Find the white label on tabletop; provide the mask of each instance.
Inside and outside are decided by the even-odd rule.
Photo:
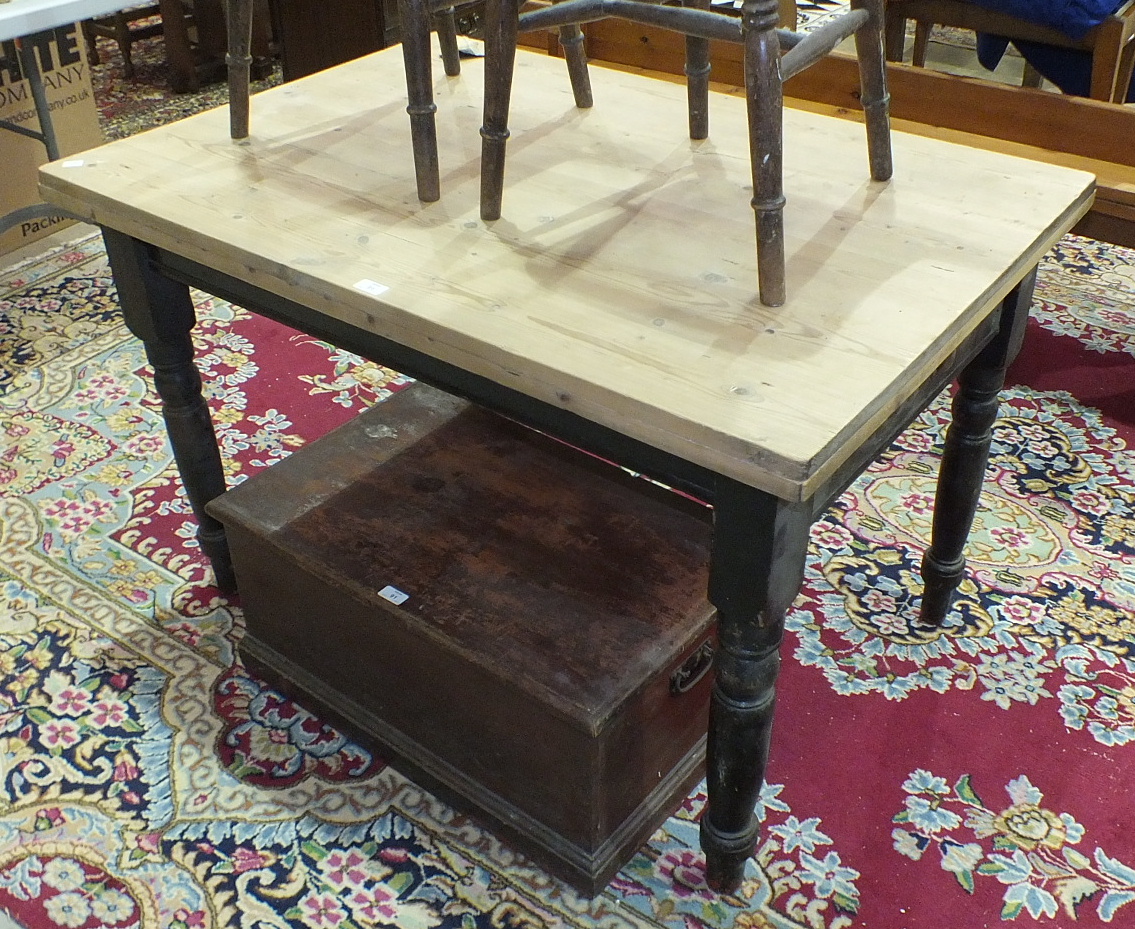
[[[379,296],[389,290],[388,286],[379,283],[368,279],[363,279],[354,284],[354,288],[374,296]]]
[[[83,159],[71,159],[62,162],[61,166],[65,168],[74,168],[83,166],[85,162]]]
[[[392,586],[388,585],[378,592],[380,596],[395,604],[401,604],[410,598],[408,594]]]

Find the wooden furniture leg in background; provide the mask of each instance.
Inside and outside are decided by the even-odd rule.
[[[1036,275],[1035,269],[1003,300],[998,334],[961,373],[952,407],[952,422],[947,432],[934,509],[931,544],[922,561],[924,588],[920,621],[938,626],[945,620],[955,591],[965,572],[964,547],[970,532],[983,485],[994,423],[999,411],[999,393],[1004,384],[1006,368],[1019,349],[1031,305]]]
[[[120,10],[107,16],[85,20],[80,25],[87,45],[88,61],[92,66],[101,63],[96,41],[100,37],[112,38],[117,44],[123,61],[123,74],[128,79],[133,78],[135,72],[132,60],[132,46],[134,42],[162,34],[162,26],[160,22],[151,23],[134,29],[130,28],[132,23],[156,16],[159,11],[157,4],[152,4],[142,7],[137,7],[126,10]]]
[[[103,238],[128,329],[144,343],[146,355],[154,371],[154,383],[162,404],[162,411],[177,467],[198,525],[197,537],[202,550],[212,563],[217,585],[223,592],[237,589],[226,536],[222,524],[206,512],[205,505],[225,491],[222,462],[214,428],[203,396],[201,377],[195,364],[190,333],[197,320],[187,285],[173,281],[156,272],[150,263],[146,244],[104,227]]]
[[[779,0],[779,17],[780,27],[790,31],[795,32],[797,27],[797,18],[798,14],[796,0]]]
[[[200,82],[193,54],[184,7],[181,0],[158,0],[162,20],[163,40],[169,69],[171,89],[177,94],[199,90]]]
[[[706,857],[707,882],[717,892],[730,892],[739,885],[760,829],[754,813],[767,766],[784,615],[801,587],[811,519],[811,504],[789,504],[753,488],[721,477],[714,500],[714,530],[708,597],[718,611],[718,637],[706,759],[708,800],[701,819],[701,844]]]

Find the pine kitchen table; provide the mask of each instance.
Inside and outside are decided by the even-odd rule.
[[[960,384],[940,477],[934,540],[924,565],[923,621],[941,621],[965,564],[961,553],[976,504],[1005,367],[1024,328],[1038,260],[1090,208],[1095,180],[1086,173],[896,133],[892,181],[871,182],[862,125],[788,109],[785,118],[787,304],[773,310],[758,303],[744,100],[714,94],[709,141],[690,143],[681,86],[594,67],[595,108],[577,111],[561,61],[531,52],[517,55],[503,218],[489,225],[477,218],[482,85],[478,66],[436,81],[442,198],[424,206],[415,196],[401,52],[394,48],[258,94],[250,140],[233,143],[223,110],[206,113],[44,167],[43,197],[102,227],[125,318],[152,361],[171,443],[219,583],[234,585],[223,529],[203,508],[224,490],[221,460],[192,355],[190,285],[330,341],[695,495],[715,507],[708,598],[718,611],[718,647],[708,746],[708,804],[701,827],[710,883],[722,890],[736,886],[758,831],[753,813],[768,754],[784,614],[801,585],[810,524],[956,376]]]

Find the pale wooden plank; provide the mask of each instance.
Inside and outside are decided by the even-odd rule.
[[[772,310],[757,303],[744,101],[714,96],[712,140],[692,144],[685,137],[685,95],[680,86],[595,68],[596,108],[576,111],[561,63],[536,53],[518,56],[504,218],[488,227],[477,218],[481,70],[469,62],[461,79],[437,79],[443,198],[425,208],[415,199],[407,124],[400,95],[376,98],[376,88],[401,87],[401,57],[396,48],[256,96],[253,140],[229,143],[223,111],[206,114],[90,152],[83,168],[48,167],[41,175],[45,197],[97,221],[391,338],[787,498],[807,497],[963,338],[1024,271],[1088,208],[1093,178],[1084,173],[908,135],[896,135],[896,176],[889,185],[870,182],[861,126],[804,112],[786,113],[788,305]],[[391,288],[376,298],[354,287],[364,277]]]

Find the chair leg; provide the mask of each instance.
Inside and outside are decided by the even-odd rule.
[[[895,5],[887,4],[885,8],[885,49],[887,61],[902,62],[905,54],[905,46],[907,18],[901,13],[902,3]]]
[[[459,76],[461,71],[460,58],[457,42],[454,8],[450,6],[441,9],[434,12],[433,16],[442,56],[444,72],[448,76]]]
[[[97,46],[97,36],[94,30],[92,21],[88,20],[83,20],[80,25],[81,29],[87,48],[87,58],[89,66],[98,66],[101,62]]]
[[[235,140],[246,138],[249,134],[250,104],[250,68],[252,60],[251,51],[253,16],[253,0],[226,0],[226,24],[228,39],[226,58],[230,117],[230,137]]]
[[[1041,87],[1043,83],[1043,76],[1031,64],[1026,61],[1023,70],[1021,87],[1037,89]]]
[[[172,90],[177,94],[199,90],[200,80],[192,52],[186,20],[186,11],[182,0],[159,0],[162,25],[163,42],[169,67],[169,77]]]
[[[133,78],[134,74],[131,51],[131,39],[129,21],[124,13],[120,11],[113,15],[115,39],[120,51],[124,64],[123,72],[127,79]]]
[[[593,98],[585,50],[583,32],[579,24],[570,24],[559,28],[559,42],[564,54],[575,101],[577,108],[589,108],[593,106]]]
[[[889,180],[893,171],[889,114],[889,97],[883,46],[884,0],[851,0],[852,9],[865,9],[869,15],[867,23],[855,32],[855,43],[861,82],[861,104],[864,110],[871,177],[877,181]]]
[[[932,23],[921,21],[917,21],[915,35],[912,57],[912,64],[917,67],[925,67],[929,41],[932,28]]]
[[[1135,40],[1126,45],[1120,59],[1119,65],[1116,72],[1116,84],[1117,92],[1113,102],[1126,102],[1128,92],[1131,86],[1135,69]]]
[[[499,219],[502,207],[506,143],[509,136],[507,125],[517,41],[519,6],[518,0],[487,0],[485,19],[485,80],[484,123],[481,130],[482,142],[480,206],[481,218],[486,221]]]
[[[741,13],[744,39],[744,66],[748,112],[751,163],[754,195],[752,201],[756,223],[758,275],[760,301],[767,306],[781,306],[786,298],[783,223],[784,198],[782,176],[783,95],[779,67],[779,45],[775,30],[779,16],[777,0],[746,0]]]
[[[1125,101],[1130,81],[1129,58],[1125,57],[1131,53],[1130,43],[1126,41],[1123,22],[1113,17],[1098,27],[1098,35],[1092,53],[1092,65],[1090,83],[1090,97],[1094,99],[1121,103]]]
[[[689,134],[691,139],[699,140],[707,138],[709,134],[708,115],[709,97],[709,77],[711,69],[708,39],[694,36],[685,36],[685,72],[687,83]],[[708,11],[711,5],[710,0],[682,0],[683,7]]]
[[[430,26],[429,15],[425,0],[399,0],[398,4],[402,30],[402,45],[407,85],[408,106],[418,198],[425,203],[440,199],[440,181],[435,120],[436,106],[433,101],[430,53]]]

